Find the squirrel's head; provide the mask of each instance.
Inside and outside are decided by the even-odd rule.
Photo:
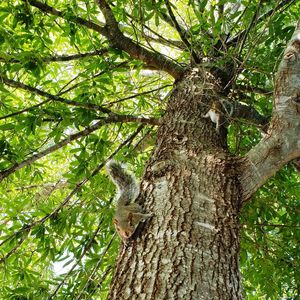
[[[220,102],[216,100],[214,101],[213,102],[211,107],[211,111],[212,110],[215,112],[219,112],[220,114],[222,107],[222,106]]]
[[[133,234],[135,232],[136,226],[133,224],[132,219],[131,213],[129,213],[128,216],[129,217],[125,220],[121,220],[121,221],[115,218],[113,220],[116,230],[121,238],[124,240],[126,240],[130,238]]]

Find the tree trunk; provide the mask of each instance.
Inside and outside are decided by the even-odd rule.
[[[141,185],[141,193],[138,201],[144,205],[147,211],[155,214],[136,235],[135,239],[123,248],[120,253],[108,299],[148,299],[229,299],[243,299],[239,269],[239,223],[238,219],[240,198],[240,191],[235,159],[229,155],[224,142],[225,132],[218,133],[215,128],[215,124],[202,116],[209,110],[211,102],[219,96],[220,88],[214,77],[203,69],[194,69],[178,82],[169,101],[166,113],[162,120],[154,152],[146,168]]]

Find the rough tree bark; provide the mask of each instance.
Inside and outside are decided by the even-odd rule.
[[[127,246],[123,246],[120,253],[108,299],[156,299],[243,299],[239,266],[239,226],[238,217],[241,206],[263,183],[286,163],[300,155],[299,131],[300,127],[300,23],[295,32],[285,52],[283,59],[278,71],[275,89],[275,104],[270,128],[265,138],[242,159],[231,157],[224,143],[224,134],[218,134],[213,123],[202,117],[207,111],[212,101],[218,98],[222,88],[212,74],[200,67],[186,73],[177,83],[170,98],[166,113],[159,128],[157,141],[153,155],[147,166],[141,185],[141,193],[138,201],[144,204],[146,209],[156,214]]]
[[[262,139],[258,145],[249,151],[242,162],[241,177],[241,181],[243,201],[249,200],[255,191],[261,186],[284,165],[292,160],[300,157],[300,58],[300,22],[299,20],[290,42],[287,46],[284,53],[276,75],[272,119],[267,135]]]
[[[156,147],[143,179],[140,201],[146,203],[146,208],[155,214],[142,235],[125,248],[120,256],[115,279],[108,299],[128,299],[241,299],[241,288],[239,270],[239,229],[238,218],[240,195],[239,182],[237,178],[236,160],[230,156],[213,123],[202,117],[212,101],[217,98],[220,88],[214,77],[203,69],[198,68],[187,74],[176,86],[170,99],[167,112],[163,118],[158,134]]]

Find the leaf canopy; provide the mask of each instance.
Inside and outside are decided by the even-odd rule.
[[[105,18],[95,1],[65,0],[41,2],[33,0],[7,0],[0,3],[0,169],[1,173],[0,232],[0,299],[51,299],[104,299],[107,293],[119,243],[115,237],[111,222],[114,187],[107,177],[103,167],[111,156],[127,163],[140,178],[146,160],[150,157],[155,141],[157,119],[163,114],[174,79],[164,70],[139,59],[120,47],[106,35]],[[199,57],[221,69],[233,61],[237,67],[233,92],[265,116],[271,116],[273,79],[280,57],[299,17],[300,3],[296,1],[238,1],[171,1],[156,0],[135,1],[117,0],[108,3],[122,33],[140,47],[164,58],[172,67],[187,68]],[[247,299],[298,299],[300,277],[299,254],[300,226],[299,217],[300,177],[293,165],[288,165],[257,192],[255,199],[243,210],[241,219],[242,233],[241,265]],[[234,121],[229,128],[228,144],[233,155],[243,155],[260,140],[260,131],[248,122]]]

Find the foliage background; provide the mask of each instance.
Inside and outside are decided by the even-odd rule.
[[[119,245],[112,226],[112,200],[115,188],[106,175],[103,165],[111,157],[128,163],[129,167],[140,177],[154,145],[156,130],[155,123],[140,118],[159,118],[163,113],[173,81],[169,75],[152,70],[122,51],[111,46],[108,40],[97,32],[77,23],[79,17],[102,25],[104,20],[96,3],[92,1],[47,1],[48,5],[62,12],[61,18],[42,11],[33,6],[34,1],[5,0],[0,3],[0,166],[1,173],[0,224],[0,299],[105,299]],[[177,20],[188,34],[190,44],[195,51],[200,44],[205,57],[215,57],[216,43],[244,31],[247,35],[234,47],[229,47],[217,63],[222,64],[229,60],[239,61],[240,69],[236,74],[235,93],[266,116],[271,115],[273,79],[282,52],[293,31],[294,25],[299,17],[300,3],[296,1],[172,1],[116,1],[110,2],[121,29],[127,36],[151,51],[159,51],[182,66],[191,64],[191,52],[184,47],[179,34],[168,21],[167,2],[176,13]],[[242,233],[241,265],[247,299],[299,299],[300,289],[299,240],[299,220],[300,176],[295,167],[290,163],[257,192],[254,200],[243,210],[241,219]],[[235,121],[230,124],[228,142],[232,154],[242,155],[260,140],[260,131],[250,124]],[[97,130],[84,131],[103,121]],[[15,166],[23,166],[14,171]],[[135,116],[130,119],[123,116]],[[258,21],[264,14],[268,15]]]

